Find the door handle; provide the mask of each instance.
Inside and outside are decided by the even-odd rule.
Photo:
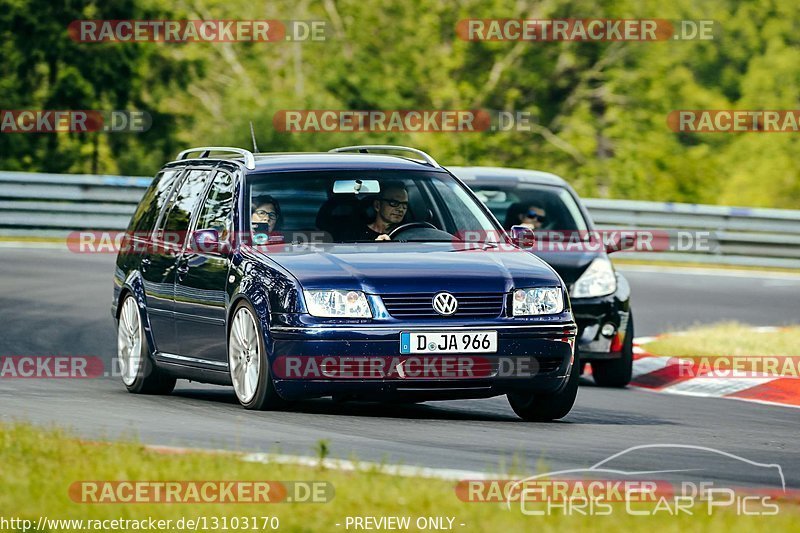
[[[178,279],[182,281],[189,270],[189,266],[187,262],[182,261],[178,264],[177,269]]]

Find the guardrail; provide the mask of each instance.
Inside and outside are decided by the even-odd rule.
[[[615,257],[642,260],[661,260],[725,264],[741,266],[760,266],[794,268],[800,269],[800,210],[792,210],[720,206],[697,204],[620,200],[587,199],[584,202],[597,226],[602,229],[613,228],[660,229],[679,229],[710,232],[715,245],[709,252],[650,252],[646,253],[618,252]]]
[[[800,269],[800,210],[785,210],[623,200],[585,199],[585,203],[598,227],[604,229],[683,229],[712,232],[717,245],[712,252],[617,252],[614,257],[642,260],[658,260],[794,268]],[[19,172],[0,172],[0,235],[62,237],[75,229],[124,230],[140,198],[151,181],[148,177],[42,174]]]

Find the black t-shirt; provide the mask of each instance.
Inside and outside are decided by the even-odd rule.
[[[368,225],[364,225],[364,226],[354,231],[350,237],[350,240],[357,241],[373,241],[382,234],[375,231],[371,229]]]

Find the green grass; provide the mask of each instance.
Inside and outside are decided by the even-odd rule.
[[[516,508],[509,510],[496,503],[466,503],[457,499],[452,481],[390,476],[374,472],[351,472],[293,465],[246,463],[231,454],[194,453],[174,455],[156,453],[135,442],[95,443],[80,440],[62,430],[37,428],[23,424],[0,424],[0,518],[19,517],[37,521],[40,516],[62,519],[141,519],[149,517],[165,519],[208,517],[277,516],[284,531],[347,531],[344,526],[346,516],[420,516],[455,516],[454,531],[527,531],[584,530],[619,531],[636,530],[681,532],[689,529],[706,531],[757,530],[787,531],[797,526],[800,515],[797,505],[783,503],[779,515],[770,517],[744,517],[729,511],[721,511],[711,515],[642,517],[630,516],[619,510],[611,516],[594,517],[557,515],[546,517],[525,516]],[[335,497],[328,503],[227,504],[77,504],[68,497],[68,489],[72,483],[83,480],[145,480],[152,481],[213,480],[306,480],[329,481],[335,488]]]
[[[800,356],[800,326],[785,327],[773,332],[755,332],[752,327],[735,322],[727,322],[706,326],[697,326],[679,334],[669,334],[643,346],[646,351],[653,354],[673,357],[716,356]]]
[[[66,237],[43,236],[27,235],[0,235],[0,242],[27,243],[57,243],[63,244],[66,249]]]
[[[683,262],[658,260],[619,258],[615,258],[612,254],[611,258],[613,265],[623,267],[627,265],[638,266],[668,267],[678,269],[698,268],[721,270],[764,272],[782,273],[798,275],[798,270],[795,268],[751,266],[745,265],[744,266],[698,262]]]

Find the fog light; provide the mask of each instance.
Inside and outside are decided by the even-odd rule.
[[[616,332],[616,328],[613,324],[609,323],[607,323],[603,325],[601,330],[601,334],[606,337],[611,337]]]

